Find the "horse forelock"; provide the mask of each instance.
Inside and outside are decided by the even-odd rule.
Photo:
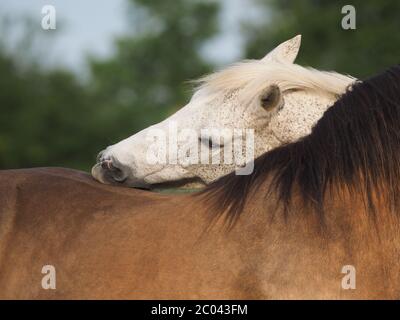
[[[376,207],[382,205],[391,212],[396,212],[400,204],[398,197],[400,190],[400,66],[396,66],[365,81],[355,83],[332,107],[327,110],[312,130],[311,134],[297,141],[270,151],[255,160],[253,174],[246,176],[237,176],[233,173],[219,179],[207,187],[199,196],[207,198],[208,202],[216,211],[218,216],[225,213],[229,222],[235,222],[242,212],[250,195],[256,193],[262,192],[267,196],[274,194],[278,205],[282,206],[286,215],[292,205],[295,192],[299,195],[305,207],[308,206],[315,211],[323,224],[325,214],[324,209],[328,190],[340,192],[345,189],[352,198],[361,197],[365,211],[375,217],[377,213]]]

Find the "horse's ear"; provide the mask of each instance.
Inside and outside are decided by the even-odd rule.
[[[293,63],[295,60],[298,54],[300,48],[301,42],[301,35],[298,35],[293,38],[282,43],[266,55],[261,61],[265,61],[266,62],[271,61],[275,61],[289,63]]]

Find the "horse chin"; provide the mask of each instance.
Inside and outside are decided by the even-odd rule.
[[[95,164],[92,168],[91,173],[92,177],[96,180],[103,184],[135,188],[148,190],[152,187],[148,184],[139,180],[125,179],[122,181],[117,181],[113,179],[108,171],[103,170],[100,164]]]
[[[169,181],[161,183],[153,184],[151,187],[152,190],[157,191],[161,191],[161,192],[170,190],[174,190],[178,189],[184,191],[191,191],[204,188],[206,184],[202,179],[198,177],[193,177],[195,178],[187,178],[175,181]]]
[[[141,189],[157,191],[174,190],[179,189],[183,191],[188,191],[205,188],[206,184],[200,177],[187,178],[174,181],[168,181],[160,183],[151,184],[147,184],[143,182],[129,179],[123,183],[117,182],[110,178],[107,174],[102,168],[100,164],[95,164],[92,169],[91,172],[93,178],[103,184],[124,186],[125,187],[137,188]]]

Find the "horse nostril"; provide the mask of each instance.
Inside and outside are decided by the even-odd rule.
[[[112,170],[114,167],[112,163],[112,160],[104,160],[102,161],[101,162],[101,167],[104,169],[108,170]]]
[[[124,182],[127,178],[127,176],[122,169],[118,168],[113,160],[109,159],[104,159],[106,160],[102,160],[100,164],[102,168],[106,171],[107,175],[113,180],[120,183]]]

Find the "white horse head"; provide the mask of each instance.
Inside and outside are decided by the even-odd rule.
[[[220,177],[231,172],[252,158],[244,157],[238,163],[232,160],[220,161],[221,155],[244,155],[243,147],[238,153],[235,147],[243,143],[253,158],[258,156],[277,146],[290,142],[310,133],[312,127],[325,111],[346,89],[356,79],[333,72],[325,72],[303,67],[293,63],[299,51],[301,40],[300,35],[281,44],[260,60],[245,61],[200,79],[196,92],[188,104],[170,117],[159,123],[143,130],[120,142],[108,147],[98,155],[98,163],[92,168],[92,174],[99,182],[122,184],[127,186],[148,188],[154,185],[174,182],[207,184]],[[219,160],[209,163],[210,158]]]

